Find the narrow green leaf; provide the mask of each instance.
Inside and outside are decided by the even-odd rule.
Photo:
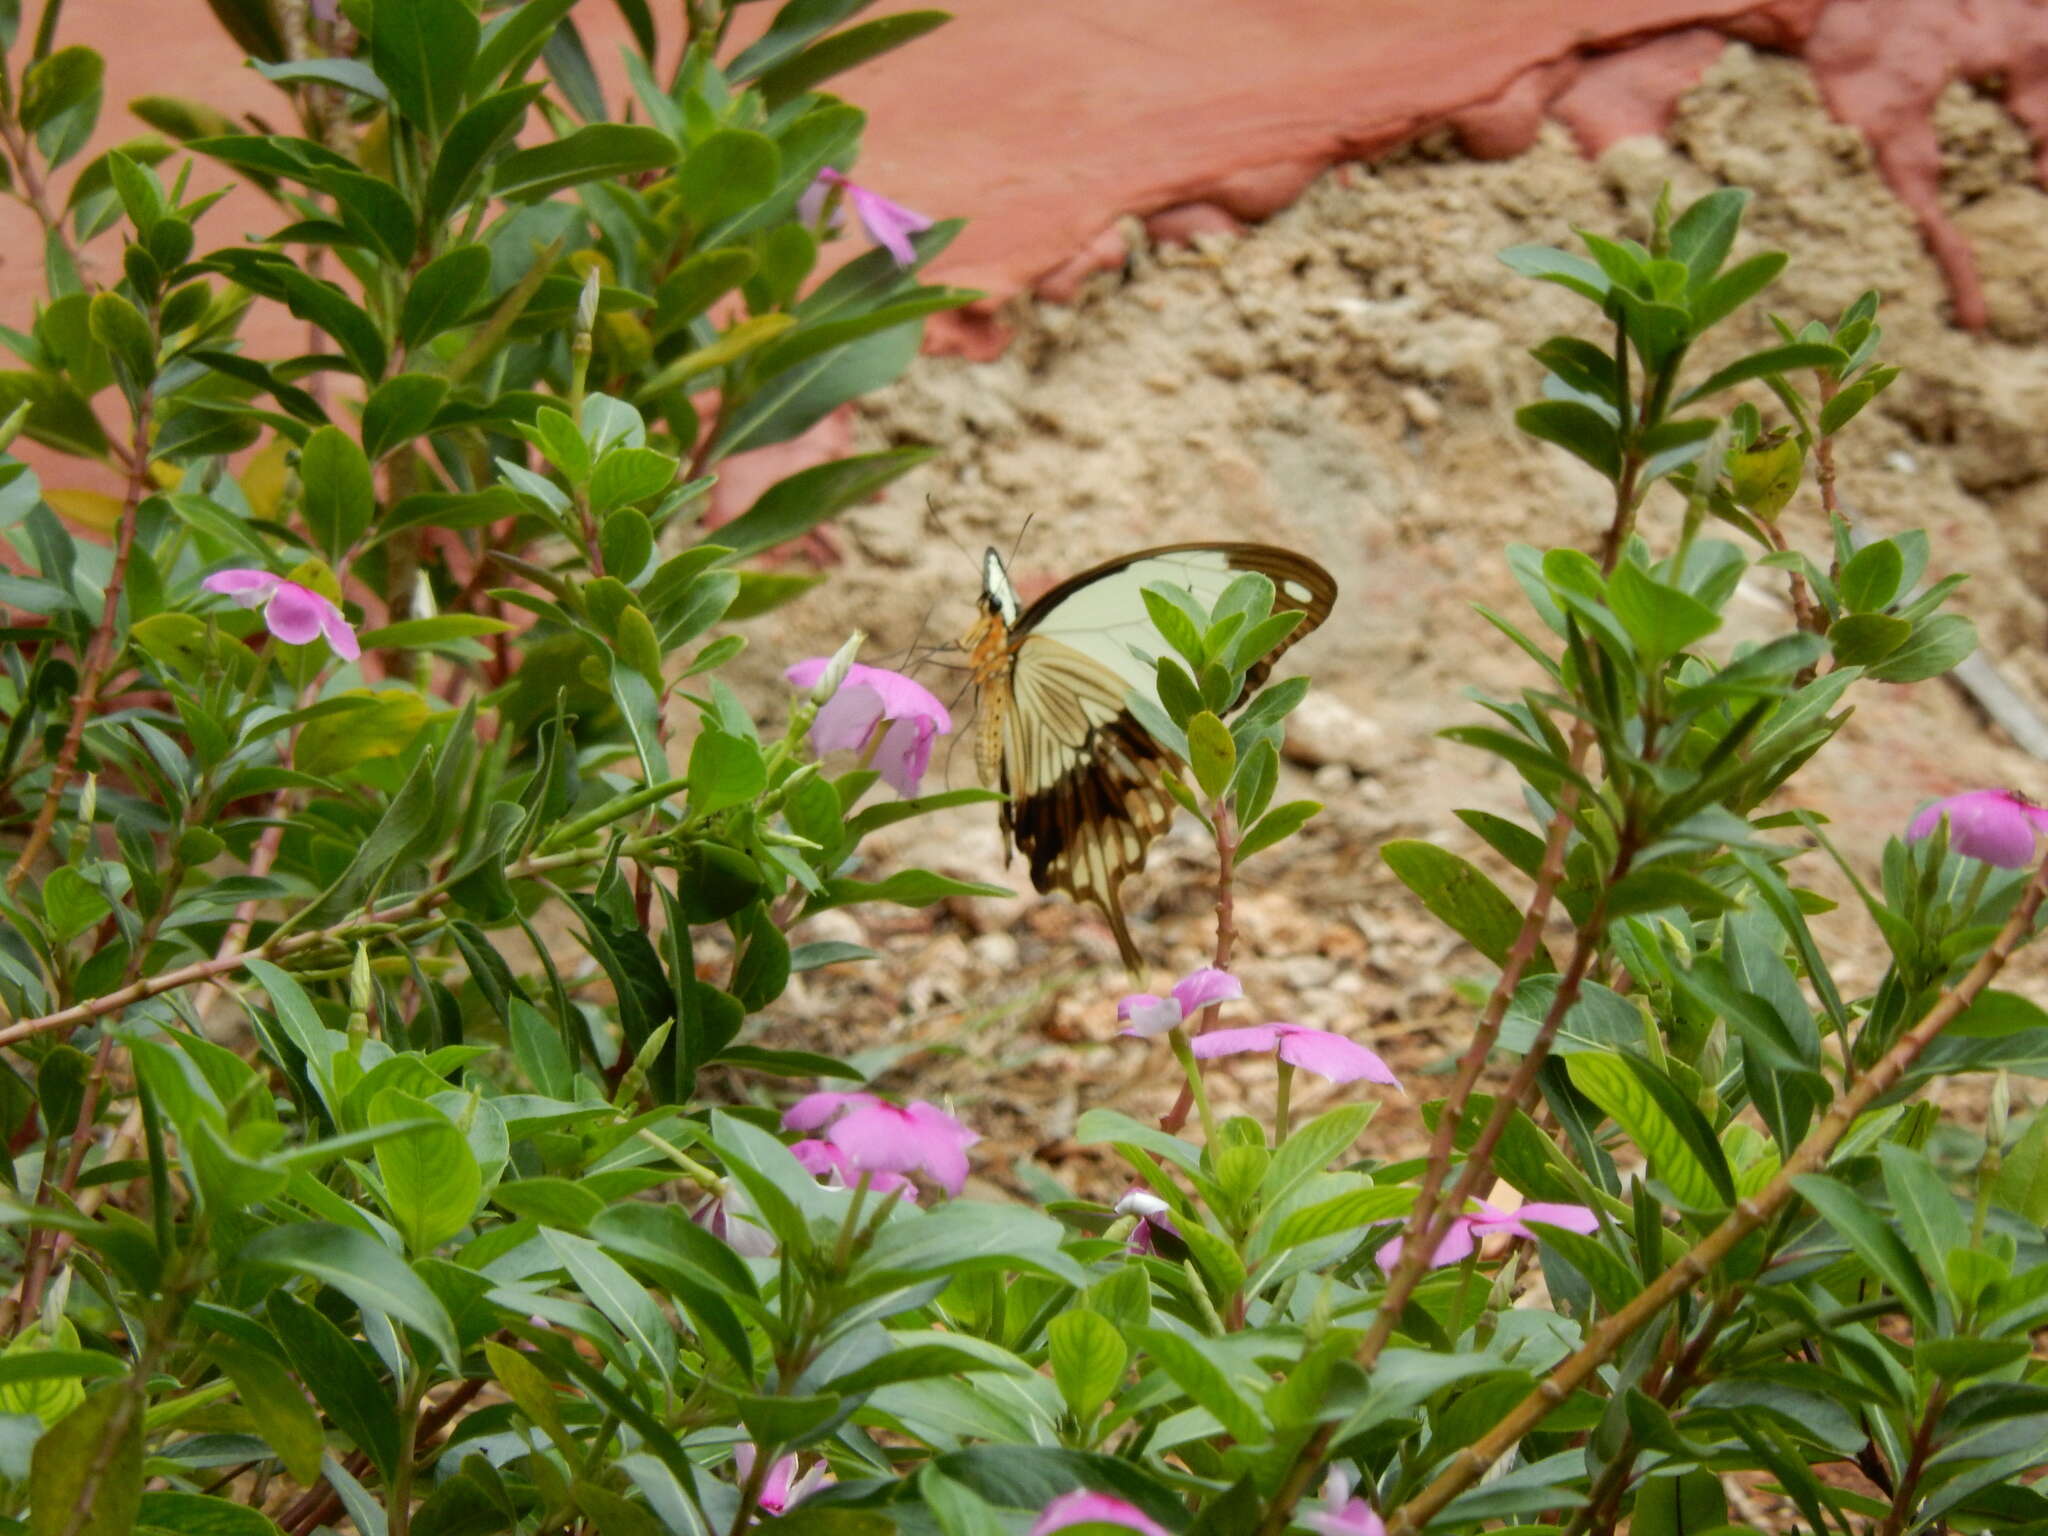
[[[440,1300],[399,1257],[361,1231],[317,1221],[272,1228],[242,1247],[235,1262],[260,1267],[278,1268],[309,1277],[340,1291],[361,1306],[417,1329],[441,1354],[449,1371],[459,1370],[460,1353],[452,1321]]]

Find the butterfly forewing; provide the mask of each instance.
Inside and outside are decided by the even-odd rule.
[[[1124,877],[1142,867],[1148,845],[1171,823],[1174,807],[1160,777],[1173,758],[1153,740],[1124,705],[1131,690],[1156,699],[1153,670],[1143,658],[1164,649],[1141,596],[1146,584],[1162,581],[1185,587],[1207,608],[1241,571],[1261,571],[1276,584],[1276,609],[1302,609],[1304,622],[1249,671],[1247,689],[1258,686],[1280,654],[1328,616],[1336,597],[1335,583],[1317,563],[1276,547],[1252,544],[1192,544],[1148,550],[1094,568],[1058,585],[1017,618],[1015,594],[993,551],[986,565],[982,621],[969,639],[984,715],[977,755],[983,780],[1007,792],[1003,829],[1030,861],[1034,886],[1041,891],[1059,889],[1104,911],[1132,970],[1141,964],[1117,896]]]

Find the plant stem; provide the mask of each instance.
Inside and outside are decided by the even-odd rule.
[[[1291,1063],[1281,1060],[1277,1064],[1275,1120],[1275,1148],[1284,1143],[1291,1132],[1291,1091],[1294,1069]]]
[[[142,979],[107,995],[0,1029],[0,1047],[37,1034],[85,1023],[149,998],[242,970],[251,959],[276,960],[363,935],[382,932],[390,925],[429,913],[447,902],[450,894],[445,882],[383,908],[346,919],[328,928],[289,935]],[[524,858],[504,868],[507,879],[527,878],[553,870],[603,861],[611,852],[609,846]],[[618,846],[622,858],[650,851],[666,840],[658,837],[626,841]]]
[[[1194,1057],[1187,1030],[1177,1025],[1168,1034],[1169,1043],[1186,1076],[1183,1094],[1191,1099],[1197,1111],[1207,1144],[1213,1147],[1218,1145],[1216,1131],[1199,1061]]]
[[[134,441],[125,494],[118,525],[115,558],[105,592],[101,618],[89,643],[67,731],[32,828],[5,879],[5,891],[12,895],[48,843],[62,804],[63,792],[75,770],[84,730],[117,656],[114,635],[136,531],[137,511],[148,482],[149,430],[154,398],[154,385],[143,390],[134,409]]]
[[[1387,1536],[1412,1536],[1604,1365],[1624,1342],[1729,1255],[1737,1245],[1795,1198],[1794,1180],[1821,1168],[1832,1150],[1862,1116],[1998,974],[2029,933],[2048,887],[2048,862],[2039,867],[2003,929],[1977,962],[1852,1088],[1846,1090],[1759,1193],[1740,1202],[1709,1235],[1623,1306],[1589,1331],[1584,1342],[1487,1433],[1452,1455],[1449,1466],[1425,1489],[1386,1518]]]
[[[1898,1480],[1890,1508],[1877,1532],[1877,1536],[1901,1536],[1910,1518],[1921,1481],[1933,1449],[1938,1422],[1949,1400],[1948,1383],[1938,1381],[1931,1391],[1924,1412],[1916,1429],[1907,1464]]]

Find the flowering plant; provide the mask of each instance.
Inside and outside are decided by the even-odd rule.
[[[750,709],[721,675],[743,641],[714,627],[783,602],[806,583],[749,563],[905,471],[926,449],[863,454],[785,477],[706,539],[708,479],[733,455],[790,438],[905,366],[923,318],[964,299],[916,275],[952,234],[849,179],[862,115],[816,87],[944,18],[791,0],[734,47],[735,0],[689,0],[679,50],[628,0],[630,122],[597,85],[571,0],[210,1],[297,115],[297,132],[249,132],[200,105],[154,97],[150,120],[274,199],[287,223],[264,239],[198,252],[209,207],[155,141],[81,167],[60,213],[46,193],[99,111],[98,57],[0,9],[0,151],[43,226],[50,291],[0,382],[6,429],[113,477],[104,548],[58,516],[93,501],[0,459],[5,739],[0,745],[0,1097],[9,1296],[0,1320],[0,1518],[34,1532],[555,1533],[1258,1536],[1727,1527],[1724,1472],[1775,1484],[1813,1530],[2024,1530],[2048,1519],[2035,1332],[2048,1323],[2048,1118],[2011,1137],[2001,1087],[1976,1141],[1906,1099],[1931,1078],[2048,1060],[2048,1019],[1991,981],[2038,924],[2040,811],[2003,790],[1959,795],[1922,813],[1871,879],[1773,794],[1841,725],[1850,691],[1937,676],[1971,648],[1922,534],[1856,540],[1836,496],[1838,438],[1889,383],[1872,296],[1703,375],[1690,352],[1777,275],[1772,252],[1729,263],[1745,200],[1725,190],[1627,240],[1508,257],[1600,307],[1596,332],[1538,348],[1550,381],[1521,424],[1586,463],[1612,491],[1593,549],[1511,550],[1534,620],[1489,615],[1536,667],[1531,687],[1452,735],[1519,775],[1532,824],[1469,812],[1481,857],[1405,840],[1382,855],[1493,978],[1451,1061],[1404,1059],[1405,1091],[1357,1019],[1330,1030],[1271,1019],[1236,951],[1236,885],[1319,808],[1281,797],[1283,728],[1308,685],[1252,673],[1296,621],[1260,575],[1216,598],[1147,588],[1154,686],[1124,700],[1175,766],[1166,784],[1214,849],[1217,925],[1209,962],[1165,992],[1125,997],[1117,1051],[1174,1055],[1186,1096],[1157,1124],[1090,1102],[1070,1138],[1116,1166],[1094,1201],[994,1157],[973,1110],[881,1090],[852,1059],[762,1046],[755,1023],[804,971],[873,957],[795,926],[834,907],[994,893],[920,869],[862,879],[867,835],[986,792],[919,793],[951,715],[921,684],[843,654],[789,666],[787,694]],[[1834,856],[1891,960],[1862,996],[1829,970],[1798,861]],[[1790,631],[1730,644],[1722,614],[1745,575],[1786,588]],[[1389,1163],[1360,1151],[1377,1107],[1422,1099],[1428,1155]],[[278,304],[326,338],[302,357],[265,357],[239,330],[253,304]],[[835,198],[880,246],[812,279]],[[980,1197],[975,1173],[1036,1183],[1045,1207]],[[1219,1114],[1218,1078],[1238,1078],[1251,1113]],[[1324,1101],[1295,1114],[1298,1072]]]

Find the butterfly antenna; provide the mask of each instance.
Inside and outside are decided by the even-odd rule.
[[[936,504],[935,497],[928,493],[926,499],[926,524],[937,531],[962,554],[978,572],[980,563],[978,557],[957,537],[947,525]]]
[[[1023,524],[1019,529],[1006,565],[1014,566],[1019,552],[1035,516],[1035,512],[1027,514]]]

